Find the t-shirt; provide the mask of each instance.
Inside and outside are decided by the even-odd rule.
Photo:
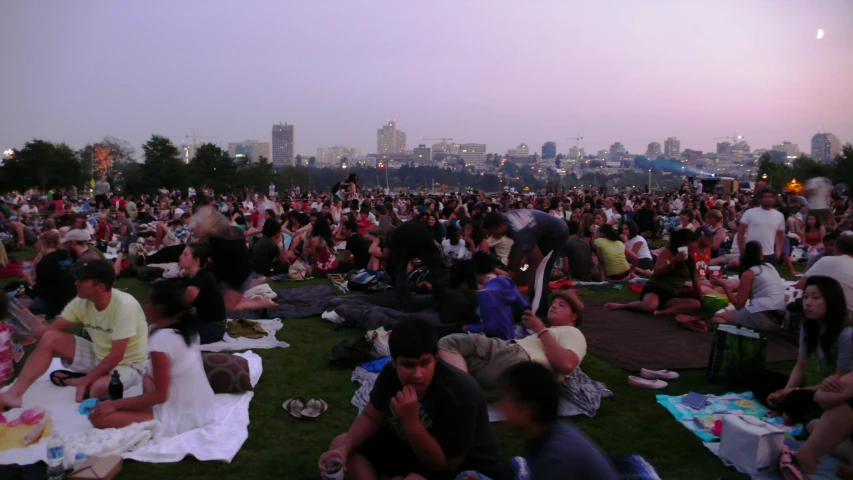
[[[136,240],[136,232],[135,227],[133,223],[130,219],[126,219],[120,223],[118,228],[118,232],[121,233],[122,227],[127,227],[124,236],[122,237],[121,244],[122,250],[125,251],[131,242]]]
[[[455,245],[451,244],[451,239],[446,239],[442,241],[442,250],[449,266],[455,265],[459,261],[467,259],[471,257],[471,253],[467,248],[466,242],[460,238]]]
[[[744,213],[741,220],[741,224],[748,225],[744,241],[745,244],[751,241],[757,241],[761,244],[764,256],[774,255],[775,251],[776,235],[778,231],[785,231],[784,217],[781,212],[773,209],[751,208]]]
[[[279,246],[271,237],[263,235],[256,242],[252,249],[251,266],[252,271],[261,275],[266,276],[270,275],[275,261],[278,257],[279,253]]]
[[[11,216],[11,210],[9,206],[4,203],[5,204],[0,204],[0,211],[2,211],[5,219],[9,219]]]
[[[137,300],[129,294],[112,288],[110,302],[105,310],[99,312],[92,301],[76,297],[64,309],[61,316],[70,322],[83,324],[93,343],[93,350],[98,360],[103,360],[111,350],[112,342],[117,340],[130,339],[124,357],[119,364],[144,364],[148,356],[148,328],[142,308]]]
[[[36,283],[33,289],[36,296],[42,298],[51,304],[51,307],[55,308],[54,314],[76,296],[75,280],[70,272],[73,263],[67,250],[56,250],[44,256],[36,266]]]
[[[213,274],[208,269],[202,269],[192,278],[188,280],[188,285],[198,288],[199,292],[195,300],[192,304],[196,311],[197,318],[203,323],[220,323],[226,321],[226,309],[222,292]]]
[[[550,334],[554,336],[558,344],[565,349],[573,351],[578,357],[579,362],[583,359],[587,351],[587,344],[583,333],[575,327],[568,326],[549,327]],[[542,342],[538,335],[531,335],[515,342],[529,354],[531,360],[544,366],[550,370],[553,370],[552,366],[546,356]]]
[[[499,451],[489,420],[485,396],[481,388],[470,375],[437,359],[432,380],[420,404],[420,417],[423,425],[440,446],[446,458],[465,457],[456,472],[492,467],[499,459]],[[391,406],[391,400],[403,388],[392,362],[380,372],[370,396],[370,402],[386,419],[386,427],[394,437],[408,444],[408,440]]]
[[[209,238],[210,254],[210,258],[212,262],[212,272],[218,281],[226,283],[231,289],[239,291],[251,273],[251,267],[249,259],[249,252],[245,242],[242,238],[233,239],[228,239],[217,236]]]
[[[357,233],[353,233],[346,241],[346,248],[352,255],[355,268],[360,269],[366,268],[370,258],[369,250],[371,243],[366,239]]]
[[[625,245],[621,240],[613,241],[606,238],[599,238],[594,241],[594,245],[600,249],[602,254],[605,265],[605,271],[607,275],[616,275],[624,273],[630,269],[630,265],[627,260],[625,253]]]
[[[525,457],[530,471],[530,478],[538,480],[617,480],[619,476],[605,455],[587,437],[567,423],[557,420],[538,438],[528,443],[525,447],[526,453]]]
[[[81,265],[89,261],[98,259],[103,258],[96,251],[88,247],[84,252],[79,255],[74,265]]]
[[[571,279],[581,281],[589,281],[591,278],[591,273],[593,266],[592,249],[589,243],[579,237],[574,237],[568,239],[563,248],[563,255],[568,259]]]
[[[634,251],[634,246],[638,244],[641,245],[638,251],[636,252],[640,260],[646,258],[651,259],[652,257],[651,253],[648,247],[648,244],[645,238],[641,235],[636,235],[636,236],[628,240],[627,246],[629,250]]]
[[[815,352],[817,359],[817,365],[811,365],[811,362],[807,362],[806,379],[802,386],[810,386],[819,384],[823,379],[835,374],[838,369],[845,374],[853,371],[853,327],[848,326],[841,331],[838,338],[836,351],[831,352],[831,358],[828,359],[819,342]],[[805,338],[805,330],[801,327],[799,338],[799,345],[798,356],[808,356]]]
[[[529,209],[512,210],[504,215],[509,225],[505,235],[514,240],[511,251],[530,252],[544,238],[568,233],[568,227],[565,221],[540,211]]]
[[[707,273],[711,258],[711,251],[709,247],[702,248],[698,246],[696,249],[692,249],[690,252],[696,266],[696,274],[699,279],[707,278]]]
[[[805,273],[806,277],[821,276],[825,276],[835,279],[841,286],[844,292],[848,310],[848,314],[853,318],[853,256],[847,255],[841,255],[839,256],[825,256],[819,260]]]
[[[95,184],[94,193],[97,195],[104,195],[109,192],[111,187],[109,183],[105,181],[100,181]]]
[[[490,236],[487,240],[490,248],[494,248],[496,254],[503,264],[507,265],[510,252],[514,242],[512,239],[506,236],[498,237]]]

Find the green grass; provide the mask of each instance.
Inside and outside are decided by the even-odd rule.
[[[174,464],[125,463],[121,477],[128,480],[157,478],[206,479],[251,479],[317,477],[317,459],[334,437],[348,429],[357,411],[349,402],[358,385],[350,382],[351,371],[332,367],[327,360],[331,347],[342,339],[353,339],[363,333],[357,331],[335,332],[331,324],[317,317],[286,320],[277,337],[291,344],[288,349],[256,351],[262,357],[264,370],[250,407],[249,437],[232,463],[202,462],[189,458]],[[610,455],[641,454],[654,465],[664,479],[710,479],[732,472],[703,447],[700,440],[676,422],[668,412],[655,401],[655,393],[682,394],[691,391],[706,393],[725,393],[725,388],[707,384],[702,370],[681,371],[681,377],[661,392],[633,388],[627,385],[628,372],[589,354],[583,361],[583,369],[591,378],[604,382],[615,394],[613,398],[604,400],[595,418],[577,417],[570,419]],[[329,403],[330,410],[314,422],[297,421],[283,412],[281,402],[295,396],[320,396]],[[588,288],[579,288],[585,302],[634,300],[637,294],[626,287],[595,292]],[[504,458],[523,453],[523,438],[498,424],[493,424]],[[147,288],[136,279],[120,279],[116,285],[141,300]],[[785,372],[790,369],[790,364],[778,364],[773,367]],[[637,345],[637,348],[666,348],[659,345]],[[25,250],[14,255],[22,258],[33,251]]]

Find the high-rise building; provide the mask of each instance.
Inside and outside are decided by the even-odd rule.
[[[467,144],[461,144],[460,157],[464,162],[466,166],[473,166],[480,167],[484,165],[486,160],[486,144],[478,144],[471,143]]]
[[[351,148],[340,145],[326,148],[318,148],[316,158],[316,166],[321,167],[338,167],[343,158],[351,159],[361,157],[361,152],[360,148],[356,147]]]
[[[508,157],[520,157],[529,155],[529,148],[527,144],[521,143],[517,148],[508,150]]]
[[[662,156],[662,152],[660,143],[656,142],[652,142],[648,144],[647,150],[645,156],[650,160],[654,160],[661,156]]]
[[[544,143],[541,150],[543,159],[549,159],[556,158],[557,154],[557,147],[556,142],[551,141]]]
[[[377,152],[380,154],[401,154],[406,152],[406,133],[397,129],[396,124],[393,120],[389,120],[388,124],[377,130]]]
[[[282,124],[274,125],[272,131],[272,162],[275,167],[291,166],[294,165],[294,125]]]
[[[585,151],[583,147],[572,146],[569,150],[567,158],[571,160],[579,160],[585,156]]]
[[[746,155],[750,152],[750,148],[749,144],[745,141],[740,141],[735,143],[731,147],[731,152],[732,156],[736,156],[738,157]]]
[[[716,153],[719,155],[730,155],[732,152],[732,144],[729,142],[718,142],[716,148]]]
[[[432,158],[430,148],[423,144],[421,144],[413,150],[414,162],[420,164],[428,164],[432,163]]]
[[[685,149],[681,155],[681,160],[692,163],[697,161],[703,157],[703,152],[696,150],[689,149]]]
[[[791,162],[799,157],[799,152],[798,145],[792,143],[788,141],[783,141],[782,144],[777,145],[773,145],[772,150],[778,152],[782,152],[786,162]]]
[[[611,145],[609,150],[610,156],[610,160],[616,161],[622,154],[627,154],[627,150],[621,142],[616,142],[612,145]]]
[[[681,150],[680,145],[680,141],[675,137],[670,137],[666,139],[664,146],[664,156],[669,159],[679,159]]]
[[[260,157],[262,156],[266,158],[268,162],[272,162],[271,155],[271,146],[269,142],[259,142],[256,140],[244,140],[246,141],[232,143],[228,143],[228,149],[229,155],[233,158],[240,160],[244,158],[249,158],[253,162],[258,162]]]
[[[821,162],[831,162],[836,156],[841,154],[842,149],[840,140],[834,135],[830,133],[817,133],[812,138],[812,156],[813,160]]]

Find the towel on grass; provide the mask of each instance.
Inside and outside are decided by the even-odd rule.
[[[201,345],[201,351],[234,351],[256,349],[264,349],[285,348],[290,346],[287,342],[276,340],[276,334],[283,326],[282,321],[276,317],[276,319],[260,320],[252,320],[260,325],[268,334],[264,337],[257,339],[251,339],[243,337],[234,338],[226,333],[221,341],[209,344]]]
[[[686,395],[676,396],[656,395],[657,402],[663,406],[683,425],[705,442],[716,441],[720,438],[709,432],[715,421],[725,414],[737,413],[757,418],[781,429],[793,436],[800,436],[803,432],[801,425],[791,427],[784,425],[782,417],[766,417],[765,415],[769,410],[758,402],[750,392],[743,393],[728,393],[718,396],[710,395],[701,410],[695,410],[685,405],[681,402]]]
[[[248,437],[249,404],[255,393],[249,392],[241,394],[218,394],[214,396],[215,423],[171,437],[161,437],[159,422],[153,421],[132,425],[125,428],[99,430],[94,428],[86,417],[78,413],[78,405],[74,400],[76,389],[68,387],[56,387],[49,382],[49,372],[63,368],[59,359],[54,359],[47,373],[37,380],[23,397],[23,408],[41,406],[50,413],[55,428],[65,441],[66,452],[82,452],[89,456],[99,456],[109,454],[119,454],[125,458],[142,462],[161,463],[178,462],[186,456],[191,455],[202,461],[214,460],[230,462],[238,452]],[[0,464],[13,464],[26,465],[45,460],[47,437],[39,442],[26,448],[13,449],[0,452]],[[261,357],[249,351],[237,354],[247,359],[249,363],[251,383],[256,385],[263,371]],[[20,409],[14,409],[6,414],[10,418],[14,418]],[[137,388],[135,392],[131,389],[126,395],[141,394],[141,389]]]

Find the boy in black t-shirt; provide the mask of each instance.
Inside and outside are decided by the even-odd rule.
[[[370,402],[353,423],[348,433],[341,435],[332,442],[331,449],[341,452],[346,460],[347,478],[407,477],[414,474],[430,479],[453,478],[461,471],[473,470],[496,477],[499,452],[490,424],[484,394],[471,376],[437,359],[437,334],[431,325],[421,320],[406,320],[399,323],[390,336],[389,344],[392,360],[379,375],[371,395]]]

